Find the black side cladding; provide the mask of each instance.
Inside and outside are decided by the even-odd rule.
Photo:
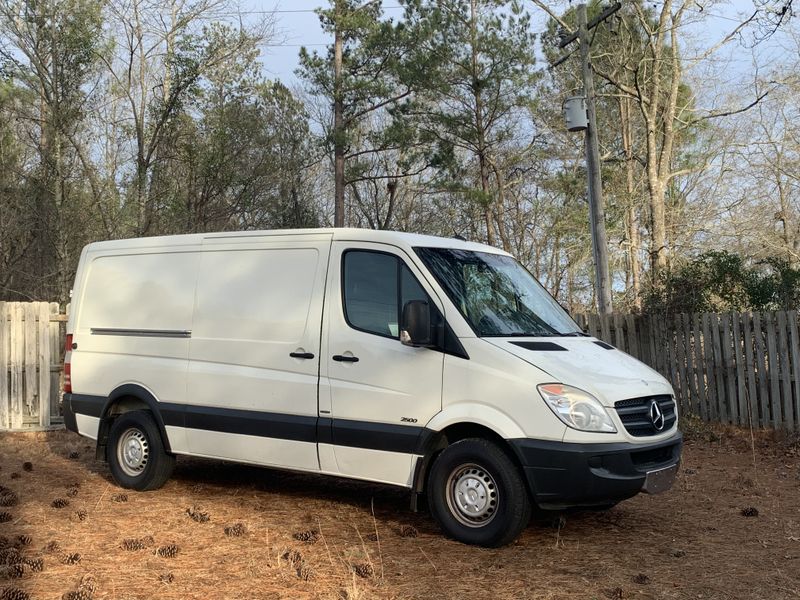
[[[429,431],[424,427],[312,416],[157,402],[150,406],[156,421],[166,426],[184,427],[203,430],[315,443],[326,443],[344,446],[404,453],[420,453],[420,439],[427,439]],[[99,418],[106,413],[106,406],[110,400],[101,396],[71,394],[69,399],[65,395],[65,421],[71,431],[77,432],[75,413]],[[165,431],[161,431],[166,441]]]

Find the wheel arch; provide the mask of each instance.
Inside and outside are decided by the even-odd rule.
[[[438,454],[443,450],[454,443],[464,439],[475,438],[484,439],[494,443],[505,452],[522,474],[522,465],[507,438],[493,428],[475,421],[464,420],[450,423],[439,431],[427,428],[421,437],[417,454],[422,455],[416,462],[412,486],[412,491],[416,494],[422,494],[425,490],[430,469]]]
[[[98,430],[96,454],[98,459],[104,460],[109,431],[114,420],[118,415],[137,410],[146,410],[151,413],[161,436],[162,442],[167,453],[172,452],[158,401],[149,390],[139,384],[130,383],[119,386],[110,393],[101,413]]]

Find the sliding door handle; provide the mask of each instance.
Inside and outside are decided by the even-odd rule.
[[[346,362],[355,363],[359,361],[359,357],[344,355],[335,355],[331,358],[337,362]]]
[[[312,353],[306,352],[292,352],[288,355],[293,358],[306,359],[312,359],[316,356]]]

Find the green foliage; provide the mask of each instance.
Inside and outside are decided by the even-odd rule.
[[[0,25],[14,46],[29,61],[20,61],[18,55],[3,49],[7,64],[13,64],[13,74],[33,91],[42,91],[46,104],[58,108],[49,112],[48,123],[58,130],[69,130],[81,116],[82,102],[86,94],[82,86],[97,66],[97,52],[102,32],[102,3],[97,0],[47,0],[34,2],[14,0],[10,2],[5,2],[0,10]]]
[[[204,31],[204,51],[227,56],[226,60],[211,63],[194,82],[178,106],[179,110],[167,127],[161,155],[152,179],[153,194],[161,204],[158,231],[165,233],[258,228],[305,227],[318,225],[305,172],[314,156],[305,108],[282,83],[263,80],[257,60],[258,56],[256,41],[251,39],[244,44],[240,32],[226,26],[212,26]],[[239,48],[235,53],[225,50],[232,47]]]
[[[477,200],[485,206],[491,194],[479,178],[488,179],[488,163],[498,158],[506,145],[533,135],[528,117],[535,98],[534,86],[541,76],[535,69],[535,35],[531,32],[530,15],[518,1],[482,0],[473,3],[468,0],[442,0],[433,5],[429,18],[438,25],[438,34],[431,42],[430,52],[441,56],[440,69],[430,80],[421,126],[428,128],[436,142],[431,149],[431,162],[452,179],[459,181],[467,170],[477,174],[468,182],[473,191],[461,183],[467,200]],[[476,160],[484,165],[482,174],[475,169]]]
[[[370,167],[374,154],[403,148],[407,153],[396,162],[401,176],[411,170],[416,156],[413,151],[418,143],[418,132],[410,116],[415,112],[414,95],[429,84],[439,58],[435,53],[423,52],[436,28],[419,2],[407,1],[404,19],[398,22],[384,18],[380,1],[363,3],[353,0],[331,0],[331,8],[317,10],[323,30],[332,35],[339,29],[343,47],[341,78],[338,88],[334,76],[334,45],[329,46],[325,54],[301,48],[297,75],[306,82],[308,91],[332,104],[338,101],[342,103],[343,123],[340,132],[329,127],[324,138],[326,149],[330,152],[337,140],[346,147],[346,177],[349,182],[358,181]]]
[[[666,313],[718,312],[735,311],[796,310],[800,305],[800,270],[780,258],[773,258],[751,264],[743,257],[723,251],[714,251],[706,253],[662,276],[651,288],[645,297],[645,312]]]

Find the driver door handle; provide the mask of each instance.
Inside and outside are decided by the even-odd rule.
[[[359,358],[354,356],[339,355],[335,355],[331,358],[337,362],[348,362],[355,363],[359,361]]]
[[[312,359],[316,356],[312,353],[308,352],[292,352],[288,355],[293,358],[306,359]]]

